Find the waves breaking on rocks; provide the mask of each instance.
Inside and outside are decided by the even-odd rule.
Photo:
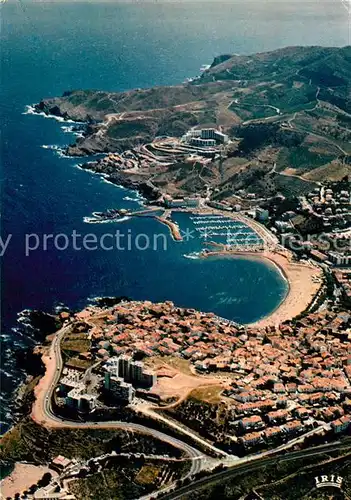
[[[54,314],[49,314],[34,310],[26,309],[18,313],[16,324],[9,332],[1,333],[0,338],[2,349],[2,354],[0,374],[2,392],[0,396],[0,435],[6,432],[17,420],[18,406],[14,396],[25,381],[30,372],[33,367],[27,353],[31,353],[34,347],[42,342],[45,336],[56,330],[56,318],[55,314],[66,308],[61,304],[54,309]]]
[[[48,114],[44,112],[38,112],[35,107],[34,105],[28,105],[25,107],[25,111],[21,114],[26,115],[36,115],[44,117],[44,118],[53,119],[59,122],[64,123],[69,123],[78,125],[79,124],[84,125],[83,122],[75,122],[74,120],[68,119],[65,118],[60,116]]]

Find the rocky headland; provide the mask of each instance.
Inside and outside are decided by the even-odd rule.
[[[82,137],[67,147],[67,154],[80,157],[96,154],[120,153],[150,143],[160,136],[179,138],[192,127],[216,127],[229,135],[231,142],[220,159],[215,158],[193,178],[193,165],[175,164],[161,172],[151,168],[141,172],[140,179],[136,172],[126,173],[105,163],[91,163],[83,167],[108,175],[111,181],[131,187],[137,186],[148,192],[172,183],[172,179],[181,179],[181,186],[175,186],[175,191],[182,194],[201,191],[206,184],[219,189],[218,199],[226,199],[234,189],[250,189],[258,194],[302,194],[313,187],[314,179],[341,178],[350,173],[351,107],[350,93],[351,71],[351,46],[340,48],[313,47],[291,47],[248,56],[224,55],[216,57],[211,67],[193,81],[181,85],[132,90],[125,92],[111,92],[91,90],[71,90],[58,97],[43,100],[35,106],[37,112],[58,116],[87,124]],[[152,186],[146,182],[152,178]]]

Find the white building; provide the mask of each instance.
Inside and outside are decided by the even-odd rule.
[[[210,128],[206,129],[191,129],[182,137],[182,141],[189,143],[196,146],[203,147],[213,147],[217,145],[217,143],[221,144],[225,144],[229,142],[229,137],[225,134],[214,128]]]
[[[185,207],[192,208],[196,208],[199,206],[200,202],[200,198],[194,197],[186,197],[177,199],[173,199],[170,195],[165,195],[164,198],[164,202],[166,207],[171,208],[181,208]]]
[[[115,398],[130,403],[133,401],[135,393],[134,389],[130,383],[126,383],[123,378],[113,375],[108,371],[105,373],[104,384],[105,389],[112,393]]]
[[[192,145],[200,147],[216,147],[217,142],[213,139],[194,138],[191,138],[190,143]]]
[[[104,366],[105,372],[105,388],[108,390],[112,390],[110,386],[113,376],[114,378],[114,383],[117,384],[118,380],[121,382],[128,382],[128,385],[139,387],[151,388],[157,381],[157,376],[153,371],[146,369],[143,362],[139,361],[133,361],[132,356],[122,355],[123,356],[110,358]]]
[[[347,255],[341,254],[338,252],[333,252],[333,251],[328,253],[329,260],[336,266],[347,266],[351,265],[351,255]]]
[[[223,144],[228,142],[229,137],[216,129],[212,128],[208,129],[202,129],[201,132],[201,138],[204,139],[213,139]]]
[[[65,399],[66,405],[72,408],[82,412],[89,412],[93,411],[96,407],[97,403],[97,395],[89,394],[85,393],[85,386],[83,383],[79,383],[72,389],[70,391]]]

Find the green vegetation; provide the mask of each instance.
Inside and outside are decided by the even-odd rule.
[[[189,466],[183,463],[171,462],[164,462],[139,458],[134,458],[132,455],[128,460],[117,457],[106,462],[101,472],[97,472],[87,477],[76,480],[69,483],[69,490],[76,496],[78,500],[94,499],[109,500],[130,500],[138,498],[155,490],[162,485],[175,481],[183,475]]]
[[[351,116],[349,116],[341,113],[337,115],[337,119],[340,123],[345,124],[349,126],[351,126]]]
[[[225,481],[214,482],[205,488],[197,490],[190,495],[183,495],[184,500],[191,500],[195,496],[197,500],[238,500],[242,498],[258,498],[251,492],[256,491],[262,498],[272,500],[315,500],[343,498],[348,498],[351,490],[351,466],[350,454],[340,451],[317,456],[285,461],[278,459],[271,465],[258,468],[249,474],[244,472],[236,475]],[[340,474],[344,479],[342,491],[346,496],[335,497],[330,495],[337,493],[337,490],[327,490],[329,496],[324,497],[325,491],[316,491],[314,477],[323,473],[323,474]]]
[[[211,442],[214,442],[218,447],[235,454],[242,452],[230,438],[233,433],[230,424],[230,418],[226,407],[220,404],[219,391],[218,385],[213,388],[201,389],[197,389],[191,393],[189,397],[171,409],[164,410],[165,414],[192,429],[200,435]]]
[[[289,47],[262,54],[243,56],[234,56],[213,67],[201,77],[201,82],[209,82],[214,80],[231,80],[280,81],[284,78],[300,80],[308,84],[310,80],[313,86],[340,87],[340,91],[349,84],[351,50],[350,46],[339,49],[314,46],[315,47]]]
[[[78,369],[85,370],[86,370],[92,366],[93,362],[92,360],[81,359],[78,357],[71,357],[65,361],[65,366]]]
[[[317,181],[319,182],[322,180],[327,179],[333,181],[339,181],[346,177],[351,175],[351,165],[344,164],[340,161],[336,161],[329,164],[325,166],[320,167],[313,170],[304,175],[305,180]]]
[[[39,464],[45,464],[57,455],[61,454],[68,458],[78,458],[87,459],[111,452],[136,452],[148,454],[153,453],[161,454],[166,453],[172,456],[179,456],[179,450],[169,445],[142,434],[137,434],[137,440],[135,433],[123,430],[81,429],[71,429],[67,428],[57,429],[48,429],[37,424],[28,417],[22,421],[2,437],[0,451],[0,462],[11,463],[18,461],[27,461]]]
[[[87,337],[87,333],[67,333],[62,340],[61,345],[62,351],[69,352],[76,352],[80,353],[89,351],[91,344],[90,340]]]
[[[201,388],[195,389],[191,392],[191,396],[193,399],[205,402],[212,404],[218,404],[221,400],[221,394],[223,391],[223,387],[219,385],[218,386],[214,385],[214,386],[203,387]]]
[[[252,154],[256,150],[269,145],[276,146],[288,147],[290,148],[300,146],[304,139],[304,135],[292,130],[281,129],[278,123],[267,124],[261,123],[245,125],[233,128],[233,135],[242,138],[238,146],[240,155]]]
[[[154,483],[158,476],[160,471],[159,468],[158,468],[153,465],[143,465],[141,469],[138,473],[135,479],[137,483],[141,484],[141,485],[145,484],[145,485]]]
[[[74,367],[78,368],[85,369],[89,368],[92,364],[92,360],[82,359],[79,358],[79,355],[83,353],[89,352],[91,347],[91,342],[87,337],[87,333],[71,332],[65,335],[61,343],[61,348],[63,357],[65,364]]]
[[[38,110],[56,113],[68,114],[73,119],[78,120],[84,120],[91,119],[100,121],[108,114],[135,111],[143,111],[164,109],[178,105],[201,101],[210,97],[223,90],[230,88],[230,84],[218,82],[208,85],[183,85],[168,87],[157,87],[146,89],[137,89],[125,92],[107,92],[92,90],[77,90],[65,92],[61,98],[55,98],[42,101],[38,106]]]
[[[109,127],[107,132],[109,137],[117,139],[125,138],[129,138],[138,135],[142,135],[149,134],[153,124],[151,121],[134,120],[132,121],[118,121]]]
[[[276,175],[274,181],[277,190],[282,194],[287,197],[293,197],[308,193],[316,187],[316,183],[311,181],[305,181],[301,179],[294,177],[284,176],[280,175]]]
[[[145,492],[133,482],[130,475],[125,477],[122,476],[122,470],[119,469],[115,470],[103,471],[86,478],[77,480],[69,483],[69,490],[80,500],[92,499],[109,500],[113,499],[118,500],[138,498],[138,497]]]
[[[240,102],[240,106],[232,104],[230,110],[237,114],[242,120],[255,119],[260,119],[265,118],[272,117],[277,115],[276,111],[272,108],[261,105],[257,105],[253,104],[251,105],[245,102]]]
[[[286,500],[293,500],[300,498],[305,500],[321,498],[328,493],[328,498],[334,498],[331,493],[338,493],[332,488],[327,489],[326,492],[320,491],[316,491],[314,487],[314,477],[321,474],[321,470],[325,475],[334,474],[338,474],[344,478],[343,491],[347,498],[351,492],[351,483],[349,482],[351,478],[351,454],[347,456],[335,459],[325,459],[323,463],[317,466],[314,464],[303,469],[268,486],[264,486],[255,489],[265,498],[269,498],[273,500],[279,500],[283,498]],[[340,496],[335,498],[344,498],[340,491]]]
[[[246,93],[240,97],[237,97],[241,94],[236,93],[235,96],[238,100],[237,104],[233,103],[230,109],[235,112],[239,108],[243,108],[249,112],[252,119],[261,118],[267,116],[276,116],[279,110],[281,114],[290,113],[304,109],[311,109],[318,103],[315,99],[317,91],[317,87],[301,82],[299,76],[296,82],[292,79],[287,80],[283,79],[274,85],[270,83],[265,85],[260,84],[255,86],[250,93]]]
[[[327,164],[331,162],[335,157],[334,155],[317,153],[309,149],[305,146],[300,146],[298,147],[284,148],[280,153],[278,159],[277,166],[278,164],[278,171],[284,170],[286,168],[293,168],[299,170],[298,174],[303,174],[301,173],[307,172],[316,168]]]
[[[351,152],[350,111],[351,47],[338,48],[310,47],[288,47],[270,52],[244,56],[219,56],[209,70],[191,84],[130,90],[126,92],[78,91],[66,92],[63,97],[44,100],[37,106],[37,110],[95,124],[88,127],[85,137],[67,149],[69,154],[81,156],[89,154],[122,151],[151,141],[157,136],[165,135],[179,137],[193,126],[220,126],[234,140],[226,150],[227,156],[249,159],[242,170],[227,169],[225,161],[213,160],[204,170],[185,168],[182,158],[175,159],[173,167],[149,166],[137,173],[123,172],[111,164],[91,166],[91,170],[110,175],[116,183],[135,184],[151,179],[155,187],[178,197],[205,190],[207,185],[220,191],[215,194],[216,199],[230,198],[239,189],[259,195],[273,196],[279,193],[292,196],[304,194],[310,185],[298,179],[290,180],[272,174],[273,165],[277,162],[277,170],[295,169],[299,175],[307,176],[317,169],[316,178],[321,174],[323,180],[338,178],[346,172]],[[120,113],[118,121],[106,121],[106,114]],[[332,164],[334,168],[329,171],[326,167]],[[105,120],[103,127],[98,123]]]

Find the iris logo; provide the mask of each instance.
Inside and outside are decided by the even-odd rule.
[[[315,480],[316,486],[317,488],[328,487],[333,487],[341,489],[342,481],[343,483],[343,477],[339,476],[333,474],[329,476],[327,475],[318,476],[314,478]]]

